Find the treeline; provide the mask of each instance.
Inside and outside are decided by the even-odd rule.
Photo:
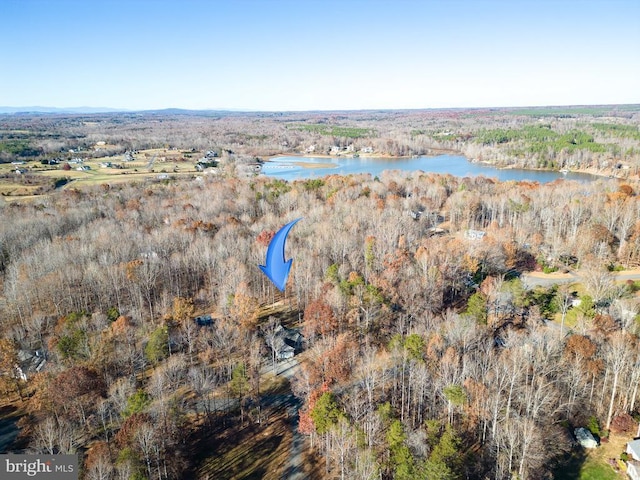
[[[386,173],[381,176],[335,176],[289,183],[260,176],[252,179],[216,178],[67,189],[31,202],[0,205],[0,308],[2,365],[11,365],[20,350],[45,352],[47,367],[24,383],[14,375],[2,376],[5,391],[22,397],[27,414],[21,422],[23,438],[30,450],[49,453],[83,451],[85,478],[180,478],[195,465],[189,454],[189,435],[204,425],[222,426],[237,414],[219,410],[237,400],[239,421],[250,419],[247,399],[260,399],[260,366],[265,359],[268,322],[260,312],[276,299],[276,291],[256,266],[263,263],[267,239],[286,222],[302,217],[287,242],[287,257],[295,258],[285,300],[300,312],[308,352],[293,390],[304,402],[299,427],[326,459],[328,478],[512,478],[543,478],[568,448],[567,425],[601,424],[602,435],[635,410],[640,373],[636,318],[630,297],[636,285],[617,286],[608,270],[640,265],[640,205],[635,188],[606,180],[585,184],[560,181],[553,184],[501,183],[485,178],[459,178],[418,173]],[[589,271],[579,307],[570,308],[573,292],[540,288],[527,292],[517,273],[536,268],[561,268],[569,263]],[[203,312],[214,312],[216,328],[198,328],[192,317]],[[573,322],[556,329],[544,320],[571,310]],[[485,232],[483,239],[470,238],[469,230]],[[209,395],[218,386],[224,397]]]

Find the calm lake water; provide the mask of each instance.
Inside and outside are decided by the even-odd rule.
[[[315,178],[331,174],[344,175],[362,173],[368,173],[374,176],[379,175],[386,170],[419,171],[430,173],[450,174],[458,177],[473,176],[483,176],[497,179],[501,181],[536,181],[540,183],[548,183],[560,178],[585,182],[592,181],[599,177],[587,174],[570,172],[566,175],[555,171],[543,171],[516,169],[501,169],[483,164],[472,163],[463,156],[439,155],[441,156],[394,159],[368,158],[364,157],[350,158],[276,157],[265,163],[262,170],[265,175],[287,180]],[[304,163],[311,164],[331,164],[331,168],[309,168],[299,165]]]

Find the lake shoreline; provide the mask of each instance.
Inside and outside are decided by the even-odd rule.
[[[552,169],[527,169],[515,166],[507,165],[508,166],[496,165],[489,161],[480,161],[467,158],[462,152],[450,150],[443,150],[443,154],[439,152],[425,155],[413,156],[394,156],[386,154],[369,154],[355,157],[351,155],[308,154],[306,153],[284,154],[278,154],[268,157],[264,162],[269,162],[279,158],[325,159],[336,160],[345,160],[362,158],[366,158],[386,160],[405,160],[419,157],[430,158],[434,158],[443,155],[453,155],[466,158],[469,163],[483,165],[500,170],[519,170],[535,172],[548,172],[555,173],[559,171]],[[638,180],[621,178],[614,175],[612,171],[604,171],[592,167],[588,168],[576,169],[571,169],[570,173],[584,174],[605,179],[609,179],[623,181],[636,181]],[[329,170],[337,167],[335,163],[311,162],[298,162],[292,161],[291,163],[303,169],[324,169]]]

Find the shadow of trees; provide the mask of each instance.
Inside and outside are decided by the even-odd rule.
[[[581,477],[581,471],[587,459],[587,455],[584,449],[578,446],[577,446],[569,451],[558,454],[552,461],[552,472],[554,480],[579,480]]]

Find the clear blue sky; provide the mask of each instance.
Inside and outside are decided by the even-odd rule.
[[[94,106],[130,109],[167,108],[269,110],[413,108],[640,103],[640,0],[437,0],[209,0],[80,0],[0,0],[0,106]]]

